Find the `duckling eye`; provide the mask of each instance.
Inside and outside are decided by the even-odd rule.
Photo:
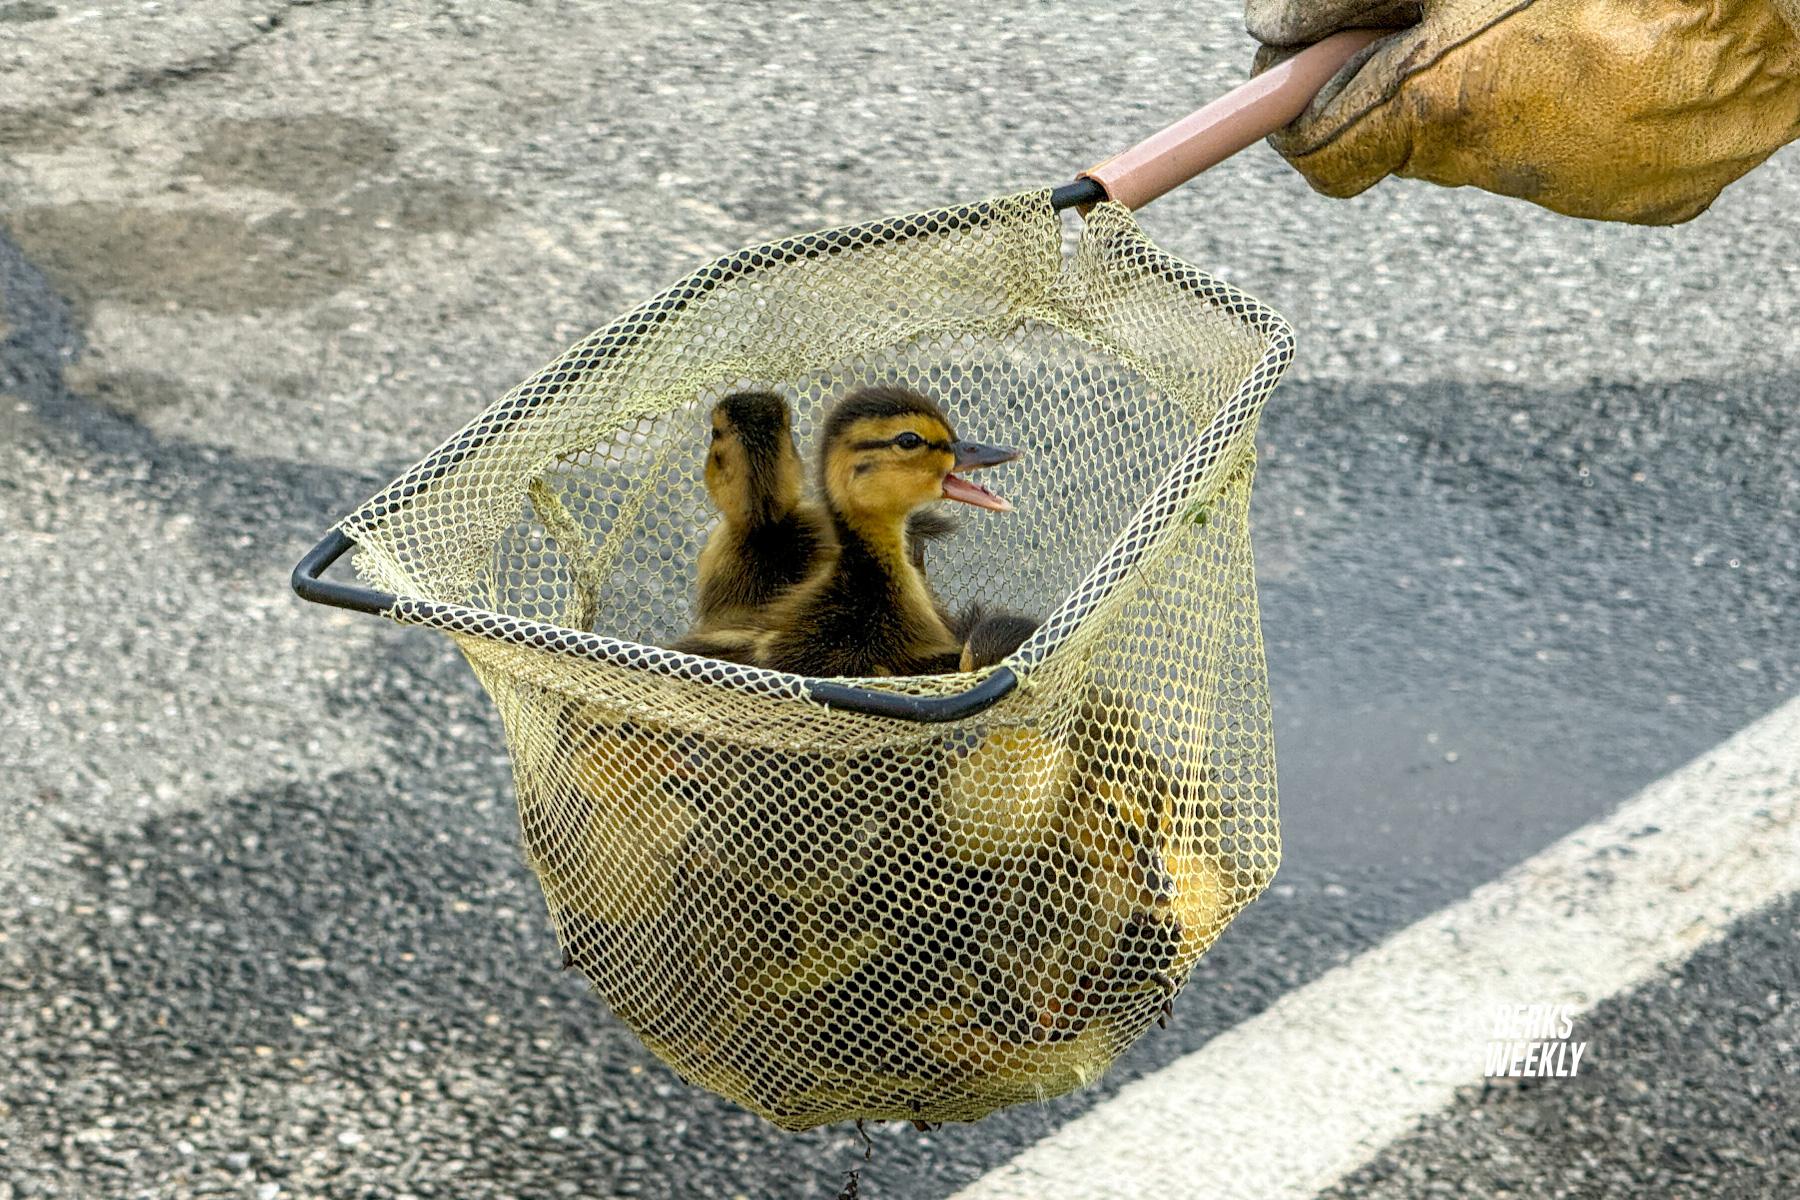
[[[895,438],[893,444],[898,448],[909,451],[918,449],[925,444],[925,440],[915,432],[908,431],[902,433]]]
[[[710,439],[712,442],[716,442],[722,437],[722,430],[714,426],[711,430],[711,435]]]

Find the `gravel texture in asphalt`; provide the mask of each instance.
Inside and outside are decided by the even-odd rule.
[[[0,1200],[44,1196],[833,1196],[861,1150],[845,1129],[790,1138],[677,1081],[565,975],[519,849],[499,728],[465,667],[441,639],[299,604],[285,588],[290,564],[337,517],[559,349],[709,256],[805,229],[1055,182],[1241,79],[1250,55],[1234,9],[1157,4],[816,6],[197,3],[92,7],[14,0],[1,9],[0,196],[0,723],[0,1145]],[[1281,309],[1299,329],[1302,355],[1265,418],[1255,520],[1280,743],[1288,865],[1199,968],[1170,1028],[1145,1040],[1096,1091],[933,1134],[877,1128],[864,1196],[940,1196],[1105,1095],[1594,816],[1800,687],[1800,447],[1791,330],[1800,272],[1785,238],[1800,180],[1790,151],[1736,186],[1698,223],[1665,231],[1588,226],[1480,194],[1390,182],[1351,202],[1326,202],[1259,148],[1145,211],[1153,237]],[[1723,1071],[1697,1079],[1694,1104],[1747,1114]],[[1734,967],[1706,1012],[1764,997]],[[1645,1128],[1694,1129],[1652,1089]]]

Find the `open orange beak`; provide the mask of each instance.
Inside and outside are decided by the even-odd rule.
[[[1016,448],[963,441],[952,443],[951,448],[955,456],[952,472],[981,469],[1016,460],[1024,453]],[[1012,511],[1013,507],[1008,501],[986,487],[952,473],[945,476],[942,486],[942,497],[993,511]]]

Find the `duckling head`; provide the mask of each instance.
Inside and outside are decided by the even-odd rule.
[[[992,491],[953,473],[992,466],[1019,458],[1020,450],[962,440],[937,405],[924,395],[896,386],[880,386],[855,390],[841,400],[824,423],[821,451],[821,486],[832,512],[853,525],[877,524],[898,529],[908,514],[930,502],[947,498],[994,511],[1009,511],[1012,505]]]
[[[724,397],[711,412],[711,444],[704,471],[706,488],[716,508],[731,525],[755,525],[783,518],[800,502],[802,475],[800,460],[793,443],[791,411],[785,398],[768,392],[739,392]]]

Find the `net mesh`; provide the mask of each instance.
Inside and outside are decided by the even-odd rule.
[[[794,1130],[848,1118],[964,1120],[1091,1082],[1160,1016],[1224,925],[1269,883],[1280,855],[1269,712],[1247,522],[1255,416],[1291,353],[1279,316],[1152,246],[1124,208],[1097,205],[1071,248],[1045,191],[776,242],[722,258],[569,350],[345,520],[364,580],[403,597],[389,615],[451,634],[499,708],[514,766],[523,843],[566,954],[620,1019],[679,1074]],[[962,435],[1023,446],[1026,459],[994,475],[1018,511],[975,514],[929,553],[931,584],[952,607],[978,598],[1047,618],[1007,664],[1019,685],[985,712],[924,724],[819,704],[814,680],[660,650],[692,621],[696,559],[715,517],[701,479],[711,405],[732,390],[768,389],[790,398],[804,455],[829,404],[851,386],[897,381],[937,400]],[[869,688],[928,698],[963,694],[988,673],[857,680]]]

